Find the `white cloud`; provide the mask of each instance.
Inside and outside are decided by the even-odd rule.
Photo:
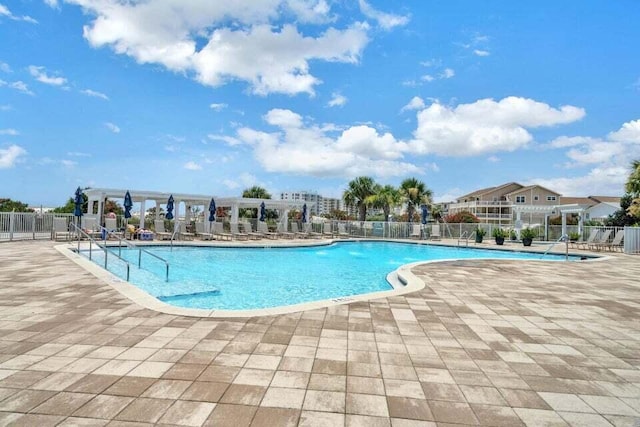
[[[12,71],[11,67],[6,63],[0,61],[0,71],[6,73],[11,73]]]
[[[492,163],[496,163],[500,162],[501,159],[497,156],[493,155],[487,158],[487,162],[488,161]]]
[[[596,167],[589,171],[586,175],[575,177],[547,178],[537,178],[525,183],[527,185],[536,184],[553,189],[565,197],[585,197],[591,195],[608,195],[615,196],[624,194],[624,185],[629,173],[628,168],[617,166],[615,167]]]
[[[414,96],[409,102],[409,103],[402,107],[401,112],[412,110],[420,110],[426,107],[423,99],[417,96]]]
[[[485,57],[490,55],[490,53],[488,50],[476,49],[473,52],[476,56]]]
[[[640,143],[640,120],[637,120],[625,123],[621,127],[618,131],[612,132],[607,137],[613,141],[624,142],[636,143]]]
[[[370,126],[360,125],[349,127],[336,136],[329,136],[326,126],[306,125],[302,116],[289,110],[273,109],[264,116],[267,123],[278,128],[277,132],[269,133],[246,127],[238,129],[235,138],[253,149],[254,157],[267,171],[318,176],[338,176],[349,177],[367,174],[381,177],[396,176],[423,172],[419,167],[411,163],[401,161],[407,146],[404,142],[398,141],[389,133],[380,133]]]
[[[116,125],[110,122],[106,122],[105,124],[104,122],[104,126],[112,132],[115,133],[120,133],[121,129]]]
[[[449,68],[445,68],[441,74],[440,73],[440,78],[444,79],[448,79],[453,77],[455,76],[455,72],[453,69]]]
[[[31,65],[28,68],[31,75],[38,81],[45,84],[57,86],[61,86],[67,83],[67,79],[62,77],[51,76],[47,74],[44,67]]]
[[[4,16],[12,20],[17,21],[22,21],[34,24],[38,24],[38,21],[29,16],[24,15],[22,16],[17,16],[12,13],[7,7],[0,3],[0,17]]]
[[[89,89],[85,89],[80,91],[83,94],[91,97],[95,97],[100,98],[105,100],[109,100],[109,98],[106,94],[96,91]]]
[[[26,150],[21,147],[17,145],[12,145],[5,149],[0,148],[0,169],[3,169],[13,167],[20,157],[26,155]]]
[[[222,135],[209,134],[208,133],[207,138],[213,141],[221,141],[227,143],[228,145],[233,146],[243,144],[241,143],[243,142],[236,138],[230,136]]]
[[[240,183],[237,182],[233,180],[228,179],[224,179],[222,182],[226,187],[232,190],[236,189],[240,187]]]
[[[275,92],[293,95],[301,93],[314,94],[314,88],[321,81],[310,73],[310,61],[356,63],[368,41],[368,26],[354,21],[343,29],[328,27],[315,31],[313,36],[302,34],[295,25],[282,21],[291,17],[295,23],[311,23],[328,21],[330,15],[329,4],[325,1],[277,0],[265,0],[225,2],[168,0],[160,2],[124,2],[117,0],[68,0],[81,6],[88,15],[95,17],[84,29],[84,36],[93,47],[111,47],[116,53],[130,56],[140,63],[160,64],[172,71],[185,73],[204,85],[217,87],[233,80],[248,82],[253,93],[264,95]]]
[[[482,99],[470,104],[461,104],[454,108],[442,105],[436,102],[417,113],[418,125],[410,145],[415,152],[420,154],[433,153],[445,156],[468,156],[505,151],[512,151],[524,147],[534,138],[526,129],[574,122],[585,116],[585,110],[571,106],[563,106],[557,109],[546,104],[529,99],[516,97],[508,97],[496,102],[492,99]]]
[[[364,0],[359,0],[359,4],[361,12],[368,18],[377,21],[381,28],[386,30],[390,30],[397,26],[402,26],[406,25],[409,21],[409,17],[407,16],[396,15],[379,11],[375,9]]]
[[[438,203],[449,202],[457,200],[460,196],[468,192],[463,191],[459,188],[455,188],[449,189],[442,193],[438,193],[434,194],[434,202]]]
[[[7,112],[5,111],[10,111],[14,108],[9,104],[4,104],[0,105],[0,111]]]
[[[436,78],[429,74],[426,74],[421,77],[421,80],[427,82],[431,82],[435,80],[435,79]]]
[[[196,171],[197,170],[201,170],[202,168],[202,166],[195,162],[191,161],[188,161],[184,166],[185,169]]]
[[[59,8],[59,5],[58,0],[44,0],[45,4],[52,8]]]
[[[78,163],[76,161],[65,159],[64,159],[59,162],[66,168],[71,168],[75,167]]]
[[[67,156],[76,157],[89,157],[93,156],[89,153],[79,152],[69,152],[68,151]]]
[[[6,128],[8,129],[0,129],[0,135],[4,135],[15,136],[19,135],[19,133],[17,130],[10,128]]]
[[[5,86],[23,93],[29,95],[34,96],[35,94],[30,90],[29,89],[27,84],[21,81],[9,82],[3,81],[5,80],[0,80],[0,87]]]
[[[217,112],[222,111],[222,110],[227,108],[229,106],[225,103],[211,103],[209,107],[213,110]]]
[[[334,107],[337,106],[341,107],[345,105],[347,103],[348,99],[344,96],[339,93],[333,93],[332,95],[332,99],[326,104],[330,107]]]

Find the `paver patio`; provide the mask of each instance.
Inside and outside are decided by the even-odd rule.
[[[52,242],[29,241],[0,244],[0,425],[50,426],[96,425],[271,426],[443,426],[466,425],[509,426],[640,426],[640,257],[620,255],[598,262],[455,261],[417,266],[413,270],[427,286],[413,294],[277,316],[227,319],[184,317],[155,312],[137,305],[56,251]]]

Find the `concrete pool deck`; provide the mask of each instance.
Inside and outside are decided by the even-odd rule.
[[[527,426],[640,426],[640,257],[615,254],[602,261],[573,263],[483,260],[436,263],[412,267],[412,272],[426,284],[423,289],[410,294],[280,315],[245,318],[200,318],[166,314],[139,306],[55,250],[53,241],[26,241],[0,244],[0,425],[75,425],[296,426],[452,426],[456,425]]]

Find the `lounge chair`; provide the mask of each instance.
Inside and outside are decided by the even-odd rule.
[[[610,230],[603,230],[601,235],[597,238],[592,241],[588,246],[589,251],[590,250],[600,250],[604,248],[608,243],[609,238],[612,232],[612,230],[608,229]]]
[[[84,215],[81,219],[81,229],[89,236],[94,239],[98,239],[102,238],[102,233],[98,224],[96,218],[90,217],[84,217]]]
[[[409,237],[412,238],[421,239],[422,235],[422,232],[421,225],[414,225],[416,224],[412,225],[412,229],[410,234]]]
[[[182,222],[180,222],[179,229],[179,235],[180,239],[185,240],[193,240],[195,236],[195,234],[187,231],[187,224]]]
[[[155,236],[160,240],[170,240],[172,236],[172,233],[166,231],[164,225],[164,220],[155,220],[154,222]]]
[[[203,240],[212,240],[214,236],[213,235],[212,233],[208,232],[205,231],[205,223],[203,222],[196,222],[195,225],[195,235]]]
[[[291,239],[295,238],[295,234],[292,232],[287,231],[286,222],[279,222],[277,226],[277,233],[278,235],[283,237],[284,238]]]
[[[53,222],[52,239],[57,240],[61,239],[64,240],[69,240],[72,234],[69,230],[69,226],[68,219],[63,217],[53,217]]]
[[[106,237],[108,238],[108,235],[113,235],[118,237],[119,238],[124,238],[124,232],[119,230],[117,226],[117,219],[115,218],[105,218],[105,227],[103,227],[107,230],[108,234]]]
[[[267,223],[263,221],[258,221],[257,228],[258,233],[259,233],[264,237],[271,239],[277,239],[279,233],[275,232],[271,232],[269,231]]]
[[[322,229],[322,233],[323,237],[333,238],[334,234],[333,235],[333,230],[332,223],[330,222],[324,222],[323,225]]]
[[[313,231],[312,224],[313,223],[305,223],[303,226],[305,231],[309,237],[316,239],[323,238],[322,233],[317,232]]]
[[[294,234],[295,238],[306,238],[310,237],[306,231],[300,231],[297,222],[292,222],[291,225],[291,229]]]
[[[232,240],[233,236],[231,233],[224,232],[224,230],[223,223],[218,222],[214,222],[213,225],[213,234],[215,239],[218,240]]]
[[[231,233],[234,239],[243,240],[247,240],[249,239],[249,235],[245,233],[240,232],[239,229],[238,223],[230,223],[230,227]]]
[[[605,238],[598,242],[594,241],[591,245],[591,247],[599,251],[602,250],[608,250],[612,251],[616,248],[622,248],[622,240],[624,237],[624,230],[618,231],[614,237],[612,241],[609,242],[609,237],[614,230],[606,230],[609,232]]]
[[[593,229],[588,237],[586,241],[579,241],[574,243],[574,247],[580,249],[587,249],[590,244],[593,243],[597,236],[600,230],[596,229]]]
[[[344,223],[338,223],[338,231],[337,236],[340,238],[346,238],[350,237],[350,235],[347,231]]]
[[[439,224],[432,224],[431,228],[430,239],[433,240],[439,240],[441,239],[440,226]]]
[[[263,234],[258,231],[259,232],[254,232],[250,223],[240,223],[240,226],[242,226],[242,231],[249,236],[249,239],[258,240],[264,238]]]

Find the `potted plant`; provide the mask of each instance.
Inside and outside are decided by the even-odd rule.
[[[514,229],[510,229],[509,232],[510,240],[515,241],[517,240],[517,234],[515,230]]]
[[[570,232],[568,233],[569,241],[573,243],[574,243],[578,241],[580,237],[580,233],[576,232]]]
[[[478,226],[475,231],[475,242],[478,243],[482,243],[484,235],[486,234],[486,231]]]
[[[532,229],[528,227],[527,227],[522,230],[521,229],[520,235],[522,242],[524,246],[531,246],[534,237],[536,237],[537,233]]]
[[[505,238],[507,235],[507,231],[502,229],[498,227],[497,227],[492,230],[492,235],[495,239],[496,244],[499,245],[503,245],[504,243]]]

